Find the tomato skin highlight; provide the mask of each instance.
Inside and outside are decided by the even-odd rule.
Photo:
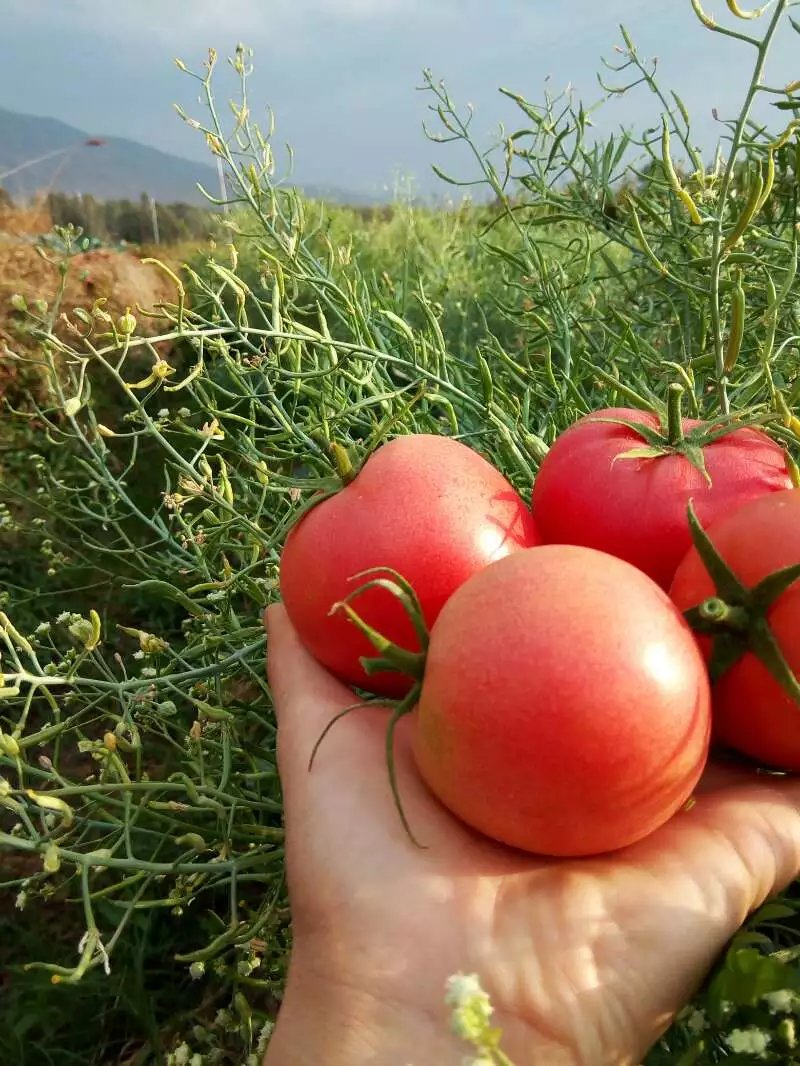
[[[620,418],[658,429],[660,424],[654,413],[624,408],[608,408],[582,418],[558,437],[541,464],[533,489],[531,507],[544,542],[583,545],[613,554],[635,565],[667,590],[677,567],[692,542],[686,514],[690,499],[704,527],[751,499],[792,487],[783,450],[763,432],[748,427],[739,429],[705,446],[703,450],[711,487],[702,474],[685,456],[674,453],[655,457],[622,459],[617,456],[647,443],[627,426],[596,421],[601,418]],[[697,420],[683,419],[684,432],[701,424]]]
[[[754,654],[748,652],[716,681],[712,689],[713,739],[770,767],[800,772],[800,707]],[[717,551],[740,580],[749,588],[777,570],[800,563],[800,490],[794,489],[750,502],[705,530]],[[796,677],[800,677],[800,579],[790,586],[770,608],[766,617],[787,663]],[[669,594],[682,612],[716,594],[715,586],[694,546],[678,567]],[[698,636],[698,644],[709,659],[712,645],[709,637]]]
[[[432,631],[420,701],[415,715],[414,750],[419,772],[440,801],[467,824],[495,840],[526,851],[553,856],[579,856],[610,852],[643,838],[667,821],[690,797],[707,759],[710,729],[710,696],[707,674],[691,630],[664,592],[642,573],[620,560],[584,547],[552,545],[535,548],[503,559],[470,579],[449,599]]]
[[[504,476],[474,450],[451,438],[417,434],[399,437],[381,446],[370,456],[352,482],[308,512],[288,534],[281,561],[280,576],[282,600],[301,640],[314,657],[342,680],[380,695],[398,697],[409,691],[411,680],[399,674],[383,671],[368,678],[358,658],[377,654],[371,644],[341,613],[329,617],[330,608],[367,580],[349,580],[371,567],[390,567],[402,575],[416,591],[429,629],[452,593],[468,578],[494,560],[541,542],[528,508]],[[406,649],[419,650],[419,640],[400,602],[387,590],[373,588],[357,598],[352,605],[364,619],[386,637]]]

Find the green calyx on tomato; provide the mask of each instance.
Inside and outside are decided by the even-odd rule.
[[[419,699],[429,641],[429,635],[421,606],[412,586],[397,572],[389,568],[373,568],[355,575],[354,579],[369,578],[344,599],[331,606],[330,615],[341,612],[365,635],[379,654],[374,657],[361,657],[361,663],[367,675],[386,670],[395,671],[414,678],[413,688],[400,700],[378,699],[356,703],[339,712],[323,730],[312,751],[309,764],[310,769],[320,746],[330,730],[340,719],[354,710],[372,706],[391,706],[393,710],[387,725],[386,740],[386,760],[390,784],[395,805],[404,828],[410,839],[417,846],[424,849],[413,833],[402,804],[397,781],[394,754],[394,736],[398,721],[413,711]],[[412,652],[389,640],[366,622],[351,605],[351,601],[372,588],[382,588],[396,597],[404,608],[419,639],[421,652]]]
[[[683,429],[682,412],[682,399],[685,389],[680,383],[671,383],[668,388],[667,396],[666,417],[660,416],[661,428],[656,429],[643,423],[617,418],[598,418],[594,421],[604,421],[623,425],[641,437],[645,443],[617,455],[613,462],[621,460],[655,458],[672,454],[683,455],[705,478],[710,486],[711,478],[706,467],[703,449],[708,445],[750,424],[740,414],[701,423],[687,431]]]
[[[333,456],[336,467],[337,473],[341,481],[342,485],[347,485],[355,479],[359,468],[353,464],[349,451],[342,445],[334,441],[329,444],[329,450]]]
[[[372,568],[354,575],[356,579],[381,574],[392,576],[374,577],[357,588],[343,600],[333,605],[329,614],[343,611],[351,622],[368,638],[380,656],[374,657],[361,657],[361,663],[368,676],[386,669],[403,673],[418,681],[422,680],[429,636],[422,609],[417,596],[410,584],[397,572],[389,568]],[[381,588],[396,596],[405,610],[419,640],[422,651],[412,652],[389,640],[362,619],[351,605],[351,601],[372,588]]]
[[[800,578],[800,563],[773,572],[751,588],[745,586],[719,554],[700,523],[690,502],[688,517],[694,545],[716,589],[716,594],[683,614],[695,632],[712,637],[713,648],[708,670],[713,682],[719,678],[749,651],[756,655],[788,695],[800,706],[800,683],[787,662],[769,623],[768,612],[781,595]]]

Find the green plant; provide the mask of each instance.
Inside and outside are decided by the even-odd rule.
[[[436,214],[403,205],[387,218],[366,219],[309,203],[279,180],[269,132],[254,125],[247,100],[250,55],[240,47],[231,60],[242,82],[231,132],[224,131],[211,86],[216,54],[196,77],[209,118],[191,121],[225,165],[234,202],[204,260],[177,273],[161,265],[174,288],[174,300],[112,318],[99,302],[59,319],[69,253],[64,256],[55,300],[20,310],[36,364],[47,383],[15,420],[25,431],[2,455],[6,477],[0,546],[3,586],[0,621],[0,852],[26,859],[5,878],[9,893],[25,892],[27,922],[51,901],[62,901],[80,950],[44,952],[18,981],[103,982],[104,967],[124,969],[133,934],[150,913],[205,914],[206,921],[181,923],[169,949],[187,1010],[224,1011],[212,1041],[195,1040],[189,1021],[160,1049],[139,1025],[140,1061],[256,1054],[262,1004],[280,997],[290,930],[283,885],[281,811],[260,613],[277,596],[279,556],[287,531],[304,505],[335,476],[338,448],[361,453],[402,432],[451,434],[481,451],[525,494],[549,445],[576,417],[603,406],[658,407],[670,383],[682,381],[691,415],[716,418],[730,409],[773,419],[769,429],[797,460],[800,385],[796,288],[796,123],[768,131],[747,120],[755,95],[769,92],[781,115],[798,107],[797,85],[775,90],[761,80],[771,39],[790,5],[779,0],[766,13],[762,38],[717,25],[754,52],[754,68],[739,115],[729,122],[727,156],[705,164],[693,147],[689,118],[678,97],[667,94],[625,33],[619,66],[630,82],[651,88],[664,120],[658,131],[588,142],[588,111],[566,95],[535,104],[513,94],[525,124],[485,153],[441,83],[425,82],[443,138],[467,144],[493,204]],[[651,1055],[721,1062],[732,1030],[771,1019],[760,993],[797,987],[794,906],[785,912],[762,915],[757,939],[734,945],[693,1009],[714,1020],[706,1030],[684,1019]],[[710,1010],[722,981],[731,1010]],[[139,329],[144,313],[160,326],[152,337]]]

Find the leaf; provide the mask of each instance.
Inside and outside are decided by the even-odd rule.
[[[592,416],[590,420],[597,423],[604,423],[623,426],[631,430],[641,437],[653,447],[664,447],[665,443],[664,435],[659,431],[643,424],[617,418],[596,417]]]
[[[681,450],[684,455],[687,459],[703,476],[709,486],[712,487],[712,480],[706,466],[704,453],[702,447],[686,443]]]
[[[669,454],[668,450],[663,448],[647,445],[633,448],[625,452],[617,454],[612,462],[612,467],[618,460],[633,459],[642,459],[662,457]]]
[[[697,1042],[692,1045],[687,1051],[683,1053],[676,1063],[676,1066],[695,1066],[700,1060],[700,1056],[706,1049],[706,1041],[701,1037]]]
[[[760,618],[755,623],[750,635],[750,646],[752,650],[766,667],[773,677],[796,703],[800,706],[800,684],[786,660],[778,642],[766,619]]]
[[[726,633],[718,633],[715,639],[709,664],[709,673],[712,683],[718,680],[733,666],[737,663],[748,650],[748,642],[745,634]]]
[[[747,600],[747,590],[717,552],[698,520],[691,500],[688,506],[688,520],[694,545],[714,584],[718,595],[729,605],[744,605]]]
[[[777,571],[769,575],[751,590],[751,595],[753,606],[762,610],[766,610],[786,591],[797,581],[800,580],[800,564],[796,564]]]
[[[794,917],[798,911],[798,907],[789,905],[787,903],[775,901],[770,901],[763,906],[751,916],[749,923],[755,925],[766,922],[771,922],[785,918]]]
[[[754,948],[733,948],[728,954],[724,966],[715,976],[709,989],[708,1002],[709,1015],[715,1024],[720,1025],[724,1023],[726,1012],[723,1004],[728,1003],[738,1006],[755,1006],[766,993],[788,989],[797,990],[800,985],[800,973],[770,955],[766,955]]]

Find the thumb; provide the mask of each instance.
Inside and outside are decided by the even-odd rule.
[[[747,914],[775,892],[782,890],[800,874],[800,781],[752,774],[751,782],[724,787],[698,798],[698,815],[707,832],[736,856],[741,865],[737,872],[732,862],[727,880],[731,921],[740,924]]]
[[[328,672],[304,649],[283,605],[273,605],[264,613],[268,640],[267,671],[278,724],[278,762],[285,792],[307,777],[310,757],[324,730],[331,726],[314,764],[315,778],[325,777],[327,771],[335,771],[341,786],[342,776],[350,768],[361,774],[364,767],[383,767],[383,751],[387,716],[378,702],[361,708],[357,695]],[[354,711],[332,725],[336,716],[351,706]]]
[[[717,948],[770,896],[783,889],[800,874],[800,781],[749,774],[746,782],[728,783],[697,795],[693,808],[678,813],[667,825],[631,848],[629,855],[655,872],[661,884],[680,885],[675,894],[689,898],[699,892],[708,938],[720,938]]]

